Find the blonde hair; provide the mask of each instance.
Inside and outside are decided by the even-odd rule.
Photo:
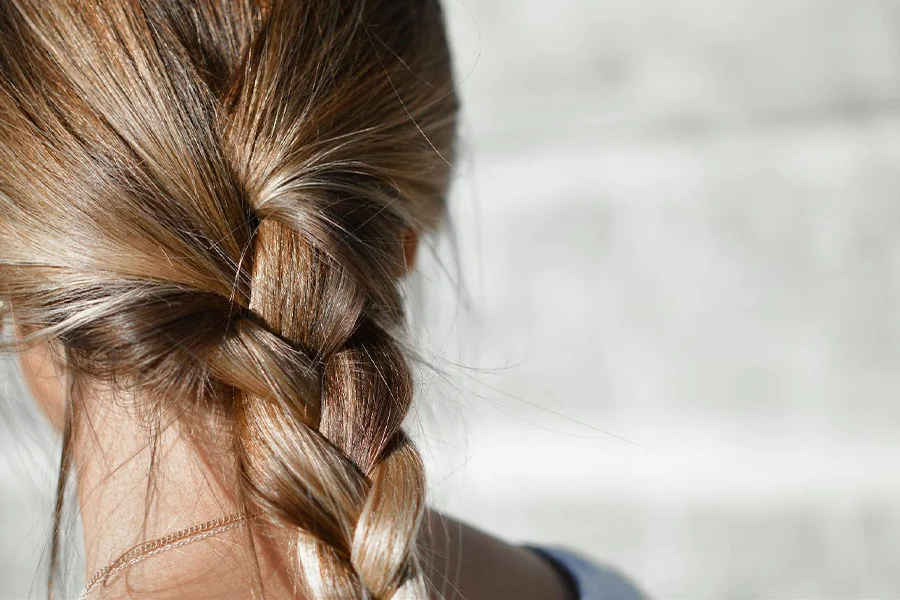
[[[401,428],[413,397],[410,367],[398,340],[405,314],[397,282],[405,236],[432,232],[443,219],[458,108],[441,11],[436,0],[7,0],[0,4],[0,296],[13,307],[26,344],[49,341],[60,348],[72,385],[68,400],[53,556],[58,552],[58,520],[79,407],[78,382],[98,381],[135,392],[159,410],[214,411],[229,418],[240,477],[240,497],[275,523],[297,528],[301,577],[315,598],[421,598],[427,596],[414,545],[425,508],[425,480],[419,454]]]

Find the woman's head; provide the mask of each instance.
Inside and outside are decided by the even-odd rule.
[[[404,316],[397,281],[416,237],[437,228],[442,218],[454,143],[457,106],[441,13],[436,0],[181,0],[11,0],[0,5],[0,294],[11,312],[23,345],[45,343],[54,348],[69,384],[65,445],[70,445],[77,426],[80,392],[98,386],[126,391],[150,415],[216,415],[228,422],[241,480],[238,495],[274,521],[298,529],[301,572],[317,598],[356,598],[364,587],[374,598],[389,598],[400,589],[418,590],[414,541],[424,506],[424,481],[419,456],[400,428],[413,394],[409,368],[396,338]]]

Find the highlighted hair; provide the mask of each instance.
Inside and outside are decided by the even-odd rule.
[[[404,262],[402,239],[434,230],[443,219],[458,108],[441,11],[436,0],[8,0],[0,3],[0,295],[14,308],[27,342],[52,341],[61,347],[73,382],[95,380],[134,391],[165,408],[216,410],[229,417],[240,478],[240,497],[273,522],[297,529],[299,567],[310,596],[322,599],[427,597],[415,545],[425,506],[425,482],[421,458],[401,427],[414,395],[409,365],[398,341],[405,315],[396,280]],[[77,398],[69,399],[53,556],[58,553],[60,510],[72,443]]]

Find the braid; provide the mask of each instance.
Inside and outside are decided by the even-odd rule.
[[[299,234],[280,222],[263,220],[256,235],[249,311],[260,322],[250,321],[238,334],[256,364],[251,370],[268,374],[277,383],[285,371],[312,373],[307,390],[269,384],[278,394],[239,393],[236,431],[245,482],[253,502],[270,510],[278,519],[312,534],[301,538],[299,556],[305,579],[314,598],[392,597],[399,589],[420,584],[414,556],[416,534],[425,507],[423,469],[416,450],[400,429],[413,395],[407,363],[389,334],[366,313],[369,303],[352,271],[333,263]],[[236,365],[219,365],[224,372]],[[302,307],[303,317],[293,313]]]
[[[308,73],[315,61],[296,64],[247,63],[232,92],[223,137],[258,223],[253,239],[248,311],[254,320],[242,340],[256,357],[256,372],[273,372],[271,388],[287,387],[272,399],[238,385],[236,436],[248,496],[282,521],[309,533],[298,544],[299,565],[311,596],[324,599],[393,598],[425,599],[427,594],[414,549],[425,506],[425,479],[421,458],[401,427],[413,397],[410,368],[394,338],[403,321],[403,308],[395,280],[402,253],[399,241],[407,228],[425,229],[436,220],[435,199],[443,196],[445,166],[430,144],[438,142],[449,152],[448,123],[435,120],[453,104],[449,88],[434,86],[432,99],[420,98],[419,85],[407,88],[420,114],[407,114],[396,83],[409,82],[411,67],[427,56],[410,53],[403,71],[386,70],[400,57],[377,45],[372,32],[394,30],[396,49],[407,45],[445,57],[430,46],[443,43],[440,19],[427,12],[418,30],[398,11],[401,2],[330,3],[328,11],[288,9],[289,4],[275,4],[249,58],[270,55],[266,44],[314,24],[321,35],[312,47],[302,34],[297,52],[332,53],[325,76]],[[308,372],[305,389],[289,389],[275,373]],[[299,116],[296,127],[276,129],[274,123],[292,111]],[[436,5],[428,1],[409,4],[435,12]],[[422,119],[429,132],[424,136],[414,119]],[[382,94],[374,95],[367,85],[376,83]]]
[[[153,408],[175,408],[178,414],[209,408],[231,416],[241,497],[273,522],[297,531],[298,569],[312,599],[424,600],[428,595],[415,548],[425,508],[425,475],[420,455],[401,427],[413,400],[412,374],[399,343],[405,314],[397,280],[404,267],[403,238],[432,232],[443,219],[458,107],[438,0],[16,0],[0,13],[0,244],[0,289],[34,339],[58,340],[64,347],[71,372],[141,392]]]

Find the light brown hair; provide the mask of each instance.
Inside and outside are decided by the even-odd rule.
[[[23,343],[52,342],[70,378],[53,554],[58,553],[60,512],[79,411],[79,390],[97,382],[135,393],[147,403],[149,414],[220,414],[228,419],[240,475],[240,498],[272,521],[298,530],[300,572],[315,598],[425,597],[414,545],[425,507],[425,480],[419,454],[401,428],[413,397],[412,373],[399,341],[405,314],[397,280],[405,237],[434,231],[443,219],[458,108],[441,11],[436,0],[5,0],[0,3],[0,297],[14,310]]]

